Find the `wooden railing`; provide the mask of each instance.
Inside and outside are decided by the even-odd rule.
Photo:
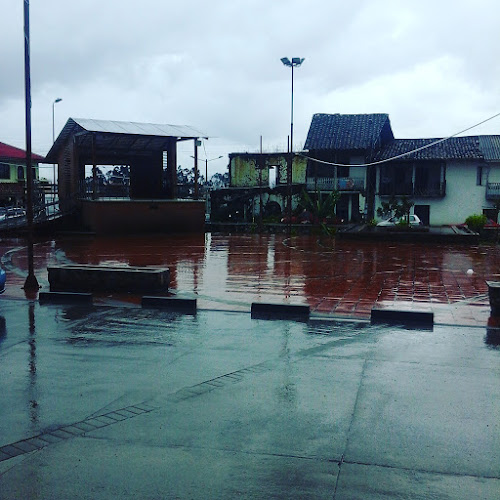
[[[360,191],[364,189],[364,178],[355,178],[351,177],[337,178],[328,178],[320,177],[316,178],[312,177],[307,179],[307,188],[310,192],[316,189],[321,190],[331,191],[335,189],[342,191]]]

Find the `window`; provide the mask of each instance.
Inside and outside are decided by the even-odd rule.
[[[350,169],[350,167],[346,166],[341,166],[343,167],[337,166],[337,177],[340,178],[344,178],[349,177]]]
[[[380,174],[379,195],[413,195],[413,188],[412,179],[413,169],[412,165],[408,165],[403,163],[393,163],[389,165],[382,165],[380,169]]]
[[[444,196],[444,184],[441,180],[444,167],[440,162],[429,162],[419,162],[415,164],[415,178],[414,195],[417,196],[431,197]]]
[[[479,186],[483,185],[483,168],[482,166],[478,166],[477,168],[476,177],[476,185]]]
[[[18,180],[24,180],[24,167],[22,166],[18,166],[17,171],[17,176]]]
[[[10,179],[10,165],[6,163],[0,163],[0,179]]]

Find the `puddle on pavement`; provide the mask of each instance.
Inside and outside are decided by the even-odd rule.
[[[284,235],[214,234],[208,233],[191,235],[148,235],[103,237],[89,236],[73,236],[35,244],[35,262],[39,274],[46,275],[46,265],[69,262],[78,264],[169,267],[171,275],[171,290],[177,294],[187,294],[207,301],[246,304],[254,302],[274,302],[309,305],[314,312],[368,318],[375,301],[407,301],[448,304],[480,297],[479,303],[486,305],[487,279],[500,279],[500,246],[490,245],[487,252],[476,246],[403,243],[392,245],[382,242],[331,240],[326,241],[316,236],[298,236],[287,239]],[[18,252],[11,258],[13,268],[26,269],[26,259],[23,252]],[[1,242],[7,248],[12,248],[15,243]]]

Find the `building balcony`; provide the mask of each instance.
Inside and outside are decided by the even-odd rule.
[[[444,180],[443,182],[435,183],[431,185],[423,186],[416,186],[414,190],[413,197],[436,198],[443,198],[446,193],[446,183]]]
[[[488,183],[486,187],[486,199],[489,200],[496,200],[500,199],[500,183]]]
[[[385,184],[381,184],[378,192],[379,196],[413,196],[413,184],[409,183],[403,183],[398,185],[394,185],[389,183]]]
[[[380,187],[379,196],[403,196],[425,198],[443,198],[446,193],[446,181],[435,183],[435,184],[424,186],[415,186],[412,184],[404,184],[397,186],[392,186],[384,185]]]
[[[331,191],[335,190],[344,191],[359,191],[363,190],[365,185],[364,178],[355,178],[351,177],[339,178],[330,178],[319,177],[317,178],[307,178],[307,191],[313,191],[317,189],[321,191]]]

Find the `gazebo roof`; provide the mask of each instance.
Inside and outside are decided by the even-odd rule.
[[[69,118],[46,157],[46,162],[55,163],[61,148],[65,145],[69,137],[73,136],[78,143],[79,154],[90,157],[92,153],[92,141],[95,140],[95,146],[102,158],[104,151],[106,157],[117,161],[128,156],[141,155],[147,152],[165,151],[172,140],[179,141],[202,138],[208,138],[207,134],[191,126],[129,122],[74,118]]]

